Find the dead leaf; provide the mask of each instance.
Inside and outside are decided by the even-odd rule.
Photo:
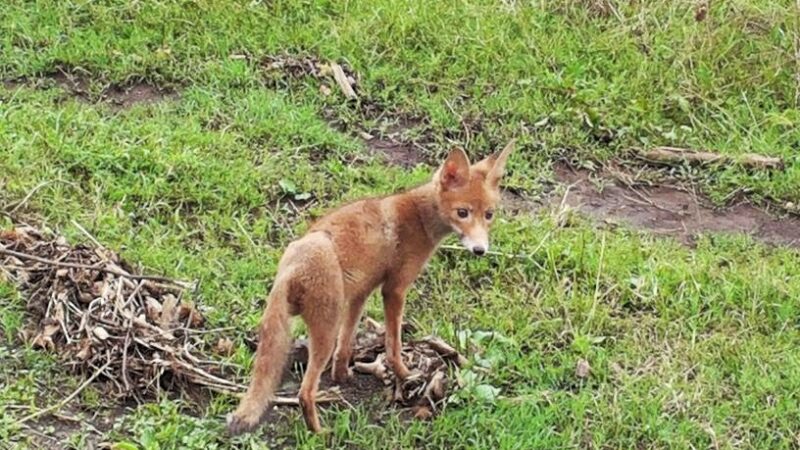
[[[76,358],[82,361],[88,360],[93,354],[91,343],[92,345],[91,339],[83,339],[80,343],[80,347],[78,352],[75,355]]]
[[[225,356],[229,356],[233,354],[234,350],[234,345],[233,341],[225,337],[221,337],[218,341],[215,347],[215,352]]]
[[[19,229],[15,229],[13,230],[0,230],[0,241],[11,242],[15,242],[25,240],[31,240],[24,232]]]
[[[146,317],[152,322],[159,323],[163,308],[161,303],[153,297],[148,296],[145,300]]]
[[[695,11],[695,20],[700,23],[706,19],[709,7],[710,0],[701,0],[698,4]]]
[[[445,392],[445,374],[441,371],[437,371],[430,380],[425,390],[425,396],[432,400],[434,403],[444,398]]]
[[[102,327],[99,326],[95,326],[92,331],[95,336],[102,341],[103,341],[107,340],[110,336],[108,332]]]
[[[183,303],[179,306],[178,313],[178,320],[182,323],[188,323],[189,327],[194,328],[199,328],[204,324],[204,319],[200,313],[193,305],[187,303]]]
[[[163,297],[162,308],[158,323],[162,329],[167,330],[171,328],[177,317],[177,299],[173,295],[169,294]]]
[[[50,350],[55,350],[55,345],[52,337],[56,336],[60,332],[61,328],[57,321],[51,318],[46,319],[42,330],[33,338],[32,345],[38,348],[42,348]]]
[[[429,420],[433,415],[433,414],[429,406],[424,405],[422,406],[417,406],[412,409],[415,419],[422,420]]]

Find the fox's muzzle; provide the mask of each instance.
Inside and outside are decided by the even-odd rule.
[[[488,251],[489,245],[488,240],[488,236],[483,239],[474,239],[466,235],[461,235],[461,242],[463,246],[474,254],[478,256],[482,256]]]

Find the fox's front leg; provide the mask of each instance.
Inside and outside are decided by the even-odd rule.
[[[385,333],[385,340],[386,356],[398,378],[403,379],[408,378],[411,373],[402,360],[401,347],[402,349],[401,334],[403,311],[405,300],[405,295],[408,285],[400,286],[394,283],[387,282],[382,289],[384,308],[386,335]]]

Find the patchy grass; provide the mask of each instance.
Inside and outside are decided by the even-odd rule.
[[[709,172],[681,169],[718,200],[741,188],[755,197],[799,203],[800,182],[798,89],[800,16],[793,1],[742,0],[712,3],[705,21],[695,21],[695,2],[442,2],[423,7],[417,2],[250,2],[233,5],[214,2],[11,2],[0,5],[0,76],[6,80],[33,80],[63,69],[93,81],[86,99],[54,84],[7,83],[0,91],[0,206],[5,213],[46,223],[77,241],[86,239],[72,221],[89,229],[97,239],[157,272],[202,282],[197,301],[209,307],[211,325],[236,324],[239,347],[234,360],[247,370],[250,354],[240,339],[255,327],[282,248],[325,209],[358,196],[388,192],[426,180],[432,167],[389,167],[357,138],[356,131],[382,129],[403,118],[405,138],[424,143],[425,160],[440,156],[455,140],[478,156],[520,135],[522,148],[513,158],[508,185],[531,197],[552,181],[551,158],[560,154],[583,164],[625,156],[631,147],[666,144],[708,148],[731,154],[757,152],[786,158],[787,170],[771,174],[732,168]],[[411,292],[407,312],[427,332],[457,342],[469,331],[494,331],[504,338],[486,341],[472,360],[489,368],[459,374],[470,386],[434,422],[407,422],[371,407],[330,407],[322,414],[329,438],[307,435],[296,411],[287,411],[264,432],[230,441],[222,432],[223,419],[235,400],[215,395],[207,406],[174,397],[110,415],[111,426],[91,429],[93,410],[115,407],[90,391],[68,407],[82,418],[59,443],[81,449],[88,441],[128,443],[139,448],[219,448],[268,446],[386,448],[722,447],[790,448],[798,446],[800,367],[798,308],[800,257],[795,250],[764,247],[743,237],[706,235],[694,249],[623,229],[604,229],[571,215],[543,212],[502,217],[493,234],[498,254],[479,260],[457,250],[443,248]],[[25,347],[15,337],[23,322],[24,302],[5,281],[0,286],[0,441],[19,448],[43,445],[35,433],[16,422],[27,413],[55,402],[81,382],[65,374],[53,357]],[[347,61],[358,74],[359,102],[345,102],[339,93],[323,96],[316,77],[278,78],[265,73],[261,61],[276,54],[302,54]],[[141,83],[179,92],[180,96],[120,108],[99,100],[104,89]],[[589,378],[576,377],[575,368],[581,358],[593,367]],[[380,302],[372,300],[369,312],[380,317]],[[34,432],[55,434],[39,423]]]

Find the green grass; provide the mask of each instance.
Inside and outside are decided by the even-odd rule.
[[[210,325],[237,324],[241,336],[255,327],[281,251],[314,217],[338,203],[364,195],[388,192],[426,180],[433,168],[423,165],[411,170],[388,166],[373,156],[353,134],[328,125],[331,115],[348,130],[383,126],[369,104],[393,117],[422,119],[407,135],[426,138],[425,158],[441,157],[453,140],[466,145],[468,125],[470,155],[483,155],[518,135],[522,146],[510,163],[509,185],[535,196],[552,176],[550,162],[559,154],[583,162],[625,158],[632,147],[677,145],[711,149],[728,154],[752,152],[784,157],[788,168],[780,173],[748,172],[738,168],[684,172],[716,199],[743,188],[753,197],[800,203],[798,76],[800,72],[800,12],[793,1],[740,0],[714,3],[705,22],[694,21],[694,2],[619,2],[615,13],[599,14],[593,1],[505,2],[272,1],[268,2],[27,2],[12,0],[0,6],[0,78],[31,80],[60,68],[85,73],[96,95],[103,86],[141,80],[179,90],[179,98],[118,111],[102,103],[80,102],[59,88],[10,87],[0,90],[0,205],[7,212],[33,192],[15,212],[59,230],[75,242],[86,239],[71,221],[87,227],[100,241],[155,272],[202,282],[195,300],[208,307]],[[307,434],[295,410],[272,426],[270,442],[254,435],[231,441],[223,434],[223,416],[235,406],[232,398],[217,396],[203,409],[185,399],[162,399],[118,418],[101,439],[148,448],[215,448],[271,446],[382,448],[652,448],[797,448],[800,417],[800,256],[795,250],[767,248],[741,237],[707,236],[694,249],[622,229],[604,229],[577,218],[563,228],[546,212],[501,217],[493,233],[494,248],[506,255],[534,253],[528,257],[495,256],[479,259],[443,248],[411,291],[407,311],[426,333],[437,333],[453,343],[476,331],[495,331],[502,338],[482,340],[472,360],[489,368],[460,374],[472,384],[432,423],[403,422],[390,412],[376,425],[372,408],[326,408],[322,420],[332,431],[328,441]],[[30,446],[29,434],[15,422],[31,408],[48,406],[81,381],[62,372],[53,357],[23,346],[15,338],[24,320],[24,301],[6,281],[0,284],[0,440],[13,448]],[[347,61],[359,75],[360,103],[346,103],[340,95],[321,96],[315,78],[277,79],[265,73],[259,61],[281,53]],[[91,391],[69,407],[91,415],[99,400]],[[79,424],[68,444],[79,449],[96,436]],[[590,378],[574,376],[579,358],[592,364]],[[308,193],[309,202],[294,208],[289,197]],[[379,318],[381,302],[372,300],[368,310]],[[499,398],[488,398],[486,385],[499,389]]]

